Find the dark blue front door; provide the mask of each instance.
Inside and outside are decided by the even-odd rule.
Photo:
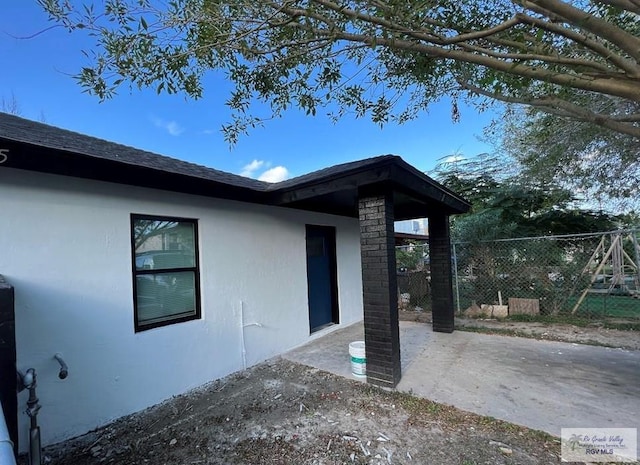
[[[306,225],[307,266],[309,310],[310,331],[313,332],[333,323],[338,323],[338,316],[336,270],[335,228],[331,227]]]

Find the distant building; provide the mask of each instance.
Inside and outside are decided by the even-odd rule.
[[[401,233],[412,234],[426,236],[428,235],[428,225],[426,217],[421,219],[399,221],[395,222],[395,233]]]

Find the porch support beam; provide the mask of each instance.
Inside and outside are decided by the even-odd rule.
[[[373,193],[359,193],[359,215],[361,238],[361,251],[363,286],[364,318],[367,381],[372,384],[387,387],[395,387],[401,378],[400,346],[398,319],[397,286],[394,230],[394,210],[393,193],[389,191]]]
[[[443,213],[435,212],[428,216],[431,283],[432,299],[432,319],[433,331],[449,333],[454,332],[454,307],[452,281],[451,248],[449,216]]]

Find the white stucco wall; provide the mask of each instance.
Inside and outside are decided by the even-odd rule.
[[[0,172],[0,198],[3,206],[0,218],[0,271],[15,288],[18,369],[36,368],[38,379],[38,394],[42,408],[38,417],[44,445],[81,434],[118,417],[140,410],[205,383],[242,369],[240,310],[242,301],[245,322],[262,324],[245,328],[246,359],[249,366],[309,340],[306,270],[305,224],[331,225],[337,227],[337,247],[340,327],[362,319],[362,289],[358,221],[353,219],[180,194],[3,168]],[[130,213],[198,218],[202,319],[134,333],[130,232]],[[19,395],[20,449],[27,449],[28,416],[24,415],[26,391]],[[62,353],[70,369],[67,380],[58,380],[58,365],[52,355]]]

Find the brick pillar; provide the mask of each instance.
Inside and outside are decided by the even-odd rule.
[[[432,295],[432,322],[434,331],[450,333],[454,331],[454,307],[452,282],[451,250],[449,220],[446,214],[433,214],[428,217],[431,285]]]
[[[15,323],[14,302],[14,290],[0,274],[0,399],[4,413],[10,437],[14,445],[14,453],[18,451],[17,404],[16,359]]]
[[[400,348],[398,318],[396,262],[395,254],[393,193],[372,195],[360,195],[359,204],[359,211],[361,238],[361,251],[363,286],[365,340],[367,364],[367,382],[381,386],[395,387],[401,378]]]

